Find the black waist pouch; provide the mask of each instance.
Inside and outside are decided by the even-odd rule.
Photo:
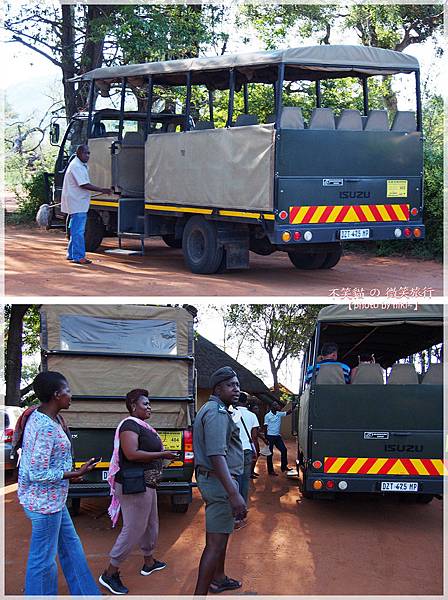
[[[145,482],[144,471],[142,467],[132,467],[126,469],[121,470],[122,486],[123,494],[132,494],[141,493],[146,491],[146,486]]]

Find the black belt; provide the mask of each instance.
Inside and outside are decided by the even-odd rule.
[[[219,479],[218,476],[215,471],[203,469],[199,467],[196,467],[196,475],[201,475],[207,477],[211,477]],[[231,474],[230,474],[232,478],[236,480],[238,476]]]

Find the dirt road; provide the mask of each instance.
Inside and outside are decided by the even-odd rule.
[[[435,499],[429,506],[405,502],[403,498],[351,496],[334,501],[312,501],[301,499],[294,481],[282,476],[271,478],[266,473],[265,465],[261,464],[258,468],[261,475],[251,487],[249,525],[231,536],[228,553],[227,573],[243,581],[241,594],[316,595],[441,595],[443,591],[443,561],[442,502]],[[160,537],[156,556],[168,563],[168,568],[145,578],[138,574],[141,558],[137,549],[121,568],[122,577],[132,595],[158,595],[191,594],[194,589],[198,563],[204,544],[204,508],[196,489],[193,503],[186,515],[170,514],[168,503],[162,499],[160,507]],[[6,595],[22,595],[30,531],[30,527],[16,499],[15,485],[5,489],[5,561]],[[118,533],[111,529],[109,519],[105,513],[108,499],[83,500],[80,515],[74,520],[92,570],[96,577],[107,564],[107,555]],[[68,594],[64,578],[60,573],[59,588],[61,594]],[[290,442],[290,457],[295,456]]]
[[[147,240],[145,257],[107,254],[103,250],[117,247],[117,238],[107,238],[99,252],[90,255],[94,263],[87,267],[72,264],[65,259],[66,242],[64,234],[60,230],[42,231],[35,227],[7,226],[5,244],[6,272],[5,288],[7,295],[20,296],[143,296],[329,296],[334,289],[340,297],[346,289],[364,288],[366,296],[374,289],[380,289],[382,295],[386,295],[388,288],[426,288],[434,295],[442,295],[442,265],[436,262],[399,257],[376,257],[348,253],[333,270],[298,271],[291,264],[286,254],[278,252],[266,257],[251,254],[251,265],[248,271],[232,271],[219,275],[193,275],[185,266],[181,250],[169,248],[160,240]],[[136,248],[135,242],[125,241],[125,247]]]

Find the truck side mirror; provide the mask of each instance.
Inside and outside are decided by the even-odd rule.
[[[55,122],[51,124],[50,129],[50,143],[53,145],[57,145],[59,141],[60,131],[60,126],[59,124]]]

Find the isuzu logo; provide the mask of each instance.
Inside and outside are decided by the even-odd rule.
[[[364,432],[364,439],[389,439],[389,432]]]
[[[341,191],[338,196],[342,199],[367,199],[371,197],[371,196],[370,192],[362,191]]]
[[[385,451],[388,452],[422,452],[423,450],[423,445],[400,444],[389,444],[385,445]]]

